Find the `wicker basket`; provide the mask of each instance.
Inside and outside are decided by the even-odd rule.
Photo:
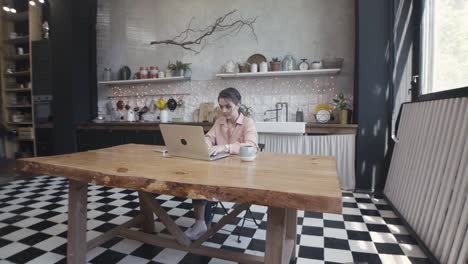
[[[334,68],[341,68],[344,60],[343,58],[332,58],[328,59],[324,59],[322,60],[322,64],[323,68],[329,69]]]

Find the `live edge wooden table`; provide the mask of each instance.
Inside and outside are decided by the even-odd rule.
[[[17,161],[17,168],[23,171],[52,176],[62,176],[69,179],[69,199],[67,263],[85,263],[86,252],[117,236],[123,237],[162,247],[184,250],[196,254],[225,259],[242,263],[286,263],[295,258],[297,215],[297,210],[304,210],[339,214],[343,210],[335,159],[331,157],[260,153],[254,162],[242,162],[237,155],[211,162],[166,156],[154,151],[157,146],[149,145],[128,144],[99,150],[54,156],[23,159]],[[88,183],[112,187],[126,188],[138,191],[140,203],[140,215],[117,227],[89,241],[86,240],[87,189]],[[164,194],[191,198],[235,202],[241,204],[209,229],[206,234],[196,241],[190,241],[154,198],[155,194]],[[201,244],[248,207],[252,204],[268,206],[266,240],[264,257],[208,247]],[[173,236],[154,235],[154,213]],[[143,231],[138,231],[133,227],[138,227]]]

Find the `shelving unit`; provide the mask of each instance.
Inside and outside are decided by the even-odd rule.
[[[318,75],[335,75],[340,73],[341,69],[338,68],[334,69],[326,69],[308,70],[300,71],[302,70],[288,71],[278,71],[262,72],[250,73],[252,72],[240,73],[222,73],[216,74],[216,77],[225,78],[234,78],[257,77],[272,77],[291,76],[295,76]]]
[[[167,82],[182,81],[186,81],[190,80],[190,77],[177,76],[175,77],[160,78],[148,79],[144,79],[126,80],[106,81],[102,81],[98,82],[99,84],[106,85],[122,85],[141,84],[150,83]]]
[[[3,12],[5,11],[0,12],[0,61],[1,97],[0,104],[1,110],[0,121],[5,126],[8,131],[12,132],[16,131],[16,136],[9,136],[4,138],[6,155],[9,158],[16,158],[32,156],[36,156],[36,151],[34,115],[33,94],[34,88],[32,87],[31,42],[42,38],[42,32],[41,28],[42,20],[42,5],[31,6],[25,0],[24,3],[13,2],[17,4],[15,7],[19,12],[15,14]],[[23,50],[24,54],[17,54],[20,46]],[[11,38],[13,32],[17,33],[17,37]],[[24,119],[17,119],[20,115]],[[27,10],[18,10],[25,7]],[[23,120],[20,122],[12,122],[19,120]],[[13,115],[17,117],[13,120]]]

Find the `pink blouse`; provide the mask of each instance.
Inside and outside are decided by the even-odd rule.
[[[209,147],[216,145],[224,145],[229,144],[230,154],[238,154],[241,145],[249,145],[257,147],[258,140],[258,136],[256,128],[254,122],[251,118],[247,117],[240,113],[234,126],[223,116],[219,117],[215,122],[212,128],[208,132],[205,136],[205,140]]]

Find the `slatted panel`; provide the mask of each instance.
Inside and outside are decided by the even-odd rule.
[[[467,142],[468,132],[468,97],[407,104],[403,109],[398,133],[399,141],[395,147],[384,192],[408,223],[412,227],[436,258],[442,263],[467,263],[468,249],[468,199],[468,146]]]

